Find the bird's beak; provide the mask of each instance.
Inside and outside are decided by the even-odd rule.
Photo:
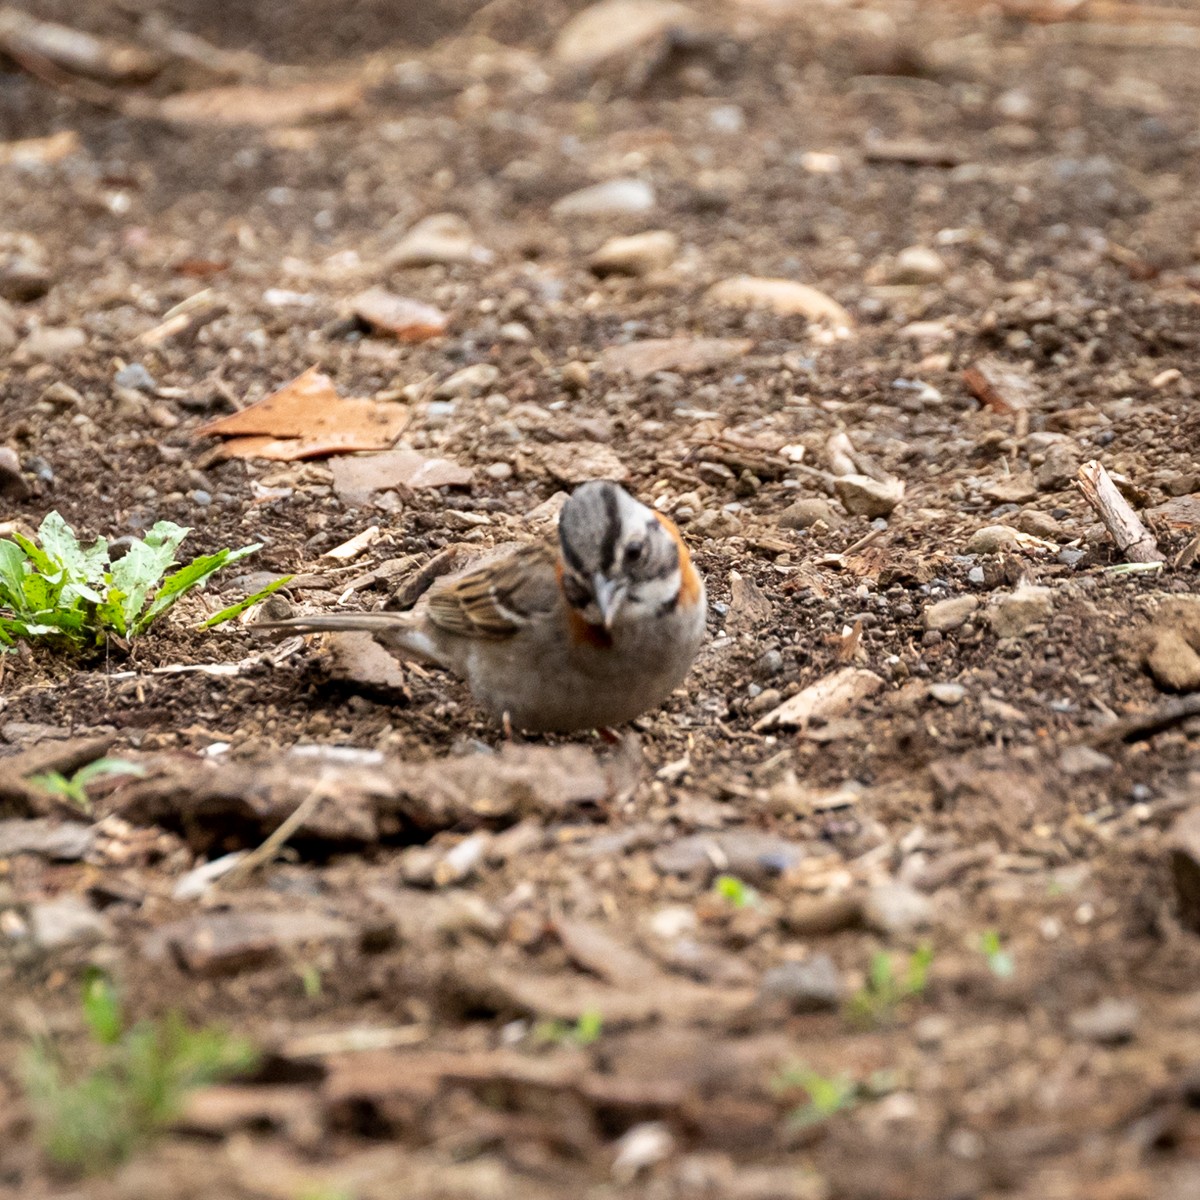
[[[595,574],[592,581],[593,594],[601,615],[605,629],[610,631],[626,598],[626,588],[624,584],[615,582],[600,574]]]

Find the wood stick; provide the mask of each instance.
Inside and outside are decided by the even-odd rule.
[[[1167,701],[1146,711],[1117,719],[1102,726],[1082,739],[1078,744],[1097,748],[1119,742],[1130,742],[1146,738],[1200,715],[1200,693],[1192,693],[1185,696]]]
[[[1122,495],[1108,473],[1098,461],[1092,460],[1082,465],[1077,472],[1077,484],[1084,497],[1101,519],[1122,555],[1130,562],[1145,563],[1162,561],[1163,557],[1155,539]]]

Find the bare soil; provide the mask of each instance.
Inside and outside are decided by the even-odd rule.
[[[43,252],[47,293],[12,302],[14,347],[0,351],[0,443],[18,452],[30,495],[0,501],[0,519],[30,530],[54,507],[87,536],[139,534],[159,518],[190,526],[193,553],[261,541],[261,552],[127,651],[79,664],[29,650],[0,659],[0,756],[94,734],[152,775],[95,788],[95,837],[83,856],[0,858],[0,1192],[32,1198],[705,1196],[845,1200],[1173,1200],[1200,1195],[1200,938],[1180,920],[1167,843],[1172,824],[1198,800],[1200,722],[1082,749],[1106,722],[1164,702],[1136,642],[1165,598],[1195,591],[1195,566],[1170,566],[1194,535],[1200,369],[1200,7],[1090,4],[1059,25],[970,4],[695,3],[702,24],[633,48],[592,75],[563,69],[551,47],[578,2],[182,4],[154,5],[169,25],[290,68],[270,83],[358,77],[365,97],[355,112],[291,129],[171,124],[0,60],[0,139],[78,132],[80,149],[50,166],[0,165],[0,235],[30,235]],[[614,749],[593,738],[550,739],[547,760],[506,745],[457,683],[429,670],[371,682],[339,671],[320,642],[275,649],[238,622],[201,635],[195,620],[281,572],[298,572],[293,604],[380,606],[434,553],[533,536],[527,516],[570,484],[571,465],[599,445],[616,454],[632,489],[678,518],[710,585],[710,636],[686,688]],[[255,1078],[201,1094],[173,1132],[115,1171],[80,1182],[59,1176],[39,1151],[15,1064],[34,1034],[50,1031],[84,1055],[78,981],[89,963],[112,974],[136,1019],[171,1010],[251,1036],[268,1054]],[[213,461],[202,422],[267,394],[318,362],[344,394],[410,405],[406,445],[475,469],[469,487],[399,490],[377,505],[346,503],[325,464]],[[344,761],[324,816],[250,880],[179,900],[177,881],[206,860],[260,843],[323,768],[279,765],[292,746],[379,750],[395,766],[383,801],[362,781],[375,759]],[[1117,475],[1159,539],[1167,569],[1129,573],[1070,478],[1091,457]],[[739,273],[804,281],[847,306],[856,328],[840,340],[801,317],[720,307],[705,297],[711,283]],[[604,366],[603,351],[632,340],[747,337],[751,348],[713,369],[629,377]],[[846,665],[874,671],[884,687],[849,710],[799,730],[755,730],[773,706]],[[448,336],[412,345],[367,332],[349,316],[349,298],[374,283],[448,311]],[[887,518],[849,515],[834,498],[828,439],[837,432],[907,491]],[[458,213],[491,260],[390,270],[385,255],[417,220]],[[900,963],[923,943],[934,952],[925,990],[864,1022],[846,1010],[879,952]],[[608,237],[652,228],[678,236],[676,261],[649,276],[596,278],[586,260]],[[653,184],[651,210],[578,219],[551,207],[580,186],[627,175]],[[971,396],[962,371],[989,354],[1023,371],[1036,390],[1025,414],[995,411]],[[23,9],[123,40],[139,36],[132,5],[44,0]],[[852,1079],[857,1098],[827,1119],[804,1125],[793,1065]],[[216,318],[151,347],[138,339],[176,305],[209,288]],[[990,613],[1022,584],[1050,589],[1041,616],[1001,638]],[[38,911],[73,895],[96,919],[58,944],[36,937]],[[779,968],[828,956],[840,998],[814,998]],[[441,381],[478,362],[499,370],[481,393],[438,396]],[[930,605],[968,594],[980,603],[955,629],[927,629]],[[474,782],[437,809],[440,763],[476,763]],[[1041,540],[974,553],[972,534],[1000,523]],[[80,328],[84,346],[39,362],[38,330]],[[348,565],[321,556],[373,524],[381,536]],[[916,245],[945,264],[912,280],[895,256]],[[883,140],[928,143],[934,163],[872,151]],[[809,529],[780,514],[817,497],[831,506]],[[185,71],[144,86],[146,101],[196,83]],[[713,888],[720,873],[753,887],[743,907]],[[149,391],[113,384],[130,362],[150,373]],[[1010,975],[980,949],[992,931],[1013,963]],[[211,796],[204,772],[237,768],[236,783]],[[597,1014],[600,1036],[576,1045],[574,1022]],[[159,669],[241,663],[227,675]]]

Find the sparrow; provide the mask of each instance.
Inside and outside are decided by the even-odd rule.
[[[556,544],[531,544],[435,581],[411,611],[336,613],[257,623],[256,628],[302,633],[362,630],[398,658],[438,665],[465,679],[475,701],[504,727],[534,732],[568,732],[617,726],[657,706],[684,680],[704,638],[707,590],[675,525],[612,482],[598,481],[581,484],[562,506]]]

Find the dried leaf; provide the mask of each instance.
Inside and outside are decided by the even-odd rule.
[[[366,504],[377,493],[402,487],[412,489],[470,486],[474,477],[472,469],[442,458],[427,458],[406,445],[385,452],[369,455],[342,456],[332,459],[329,464],[333,472],[335,492],[345,503]]]
[[[736,360],[748,353],[753,344],[750,339],[677,337],[664,339],[652,339],[608,347],[602,352],[601,363],[606,372],[626,372],[638,381],[658,371],[672,371],[684,374],[700,373]]]
[[[373,287],[355,296],[351,303],[355,315],[375,330],[392,334],[403,342],[419,342],[442,335],[446,330],[450,318],[438,308],[409,298],[397,295],[379,287]]]
[[[840,716],[881,689],[884,681],[877,675],[869,670],[847,667],[815,682],[759,720],[753,727],[756,733],[781,728],[801,728],[814,718],[831,718]]]
[[[390,447],[410,420],[407,408],[366,398],[340,399],[331,380],[314,367],[261,401],[239,412],[208,422],[197,431],[198,436],[234,437],[220,450],[223,457],[263,458],[289,461],[349,451],[382,450]]]
[[[183,93],[165,98],[159,103],[158,112],[162,119],[179,123],[266,127],[302,123],[308,120],[346,115],[359,107],[363,99],[362,85],[357,81],[312,82],[276,88],[248,85],[221,87]]]

